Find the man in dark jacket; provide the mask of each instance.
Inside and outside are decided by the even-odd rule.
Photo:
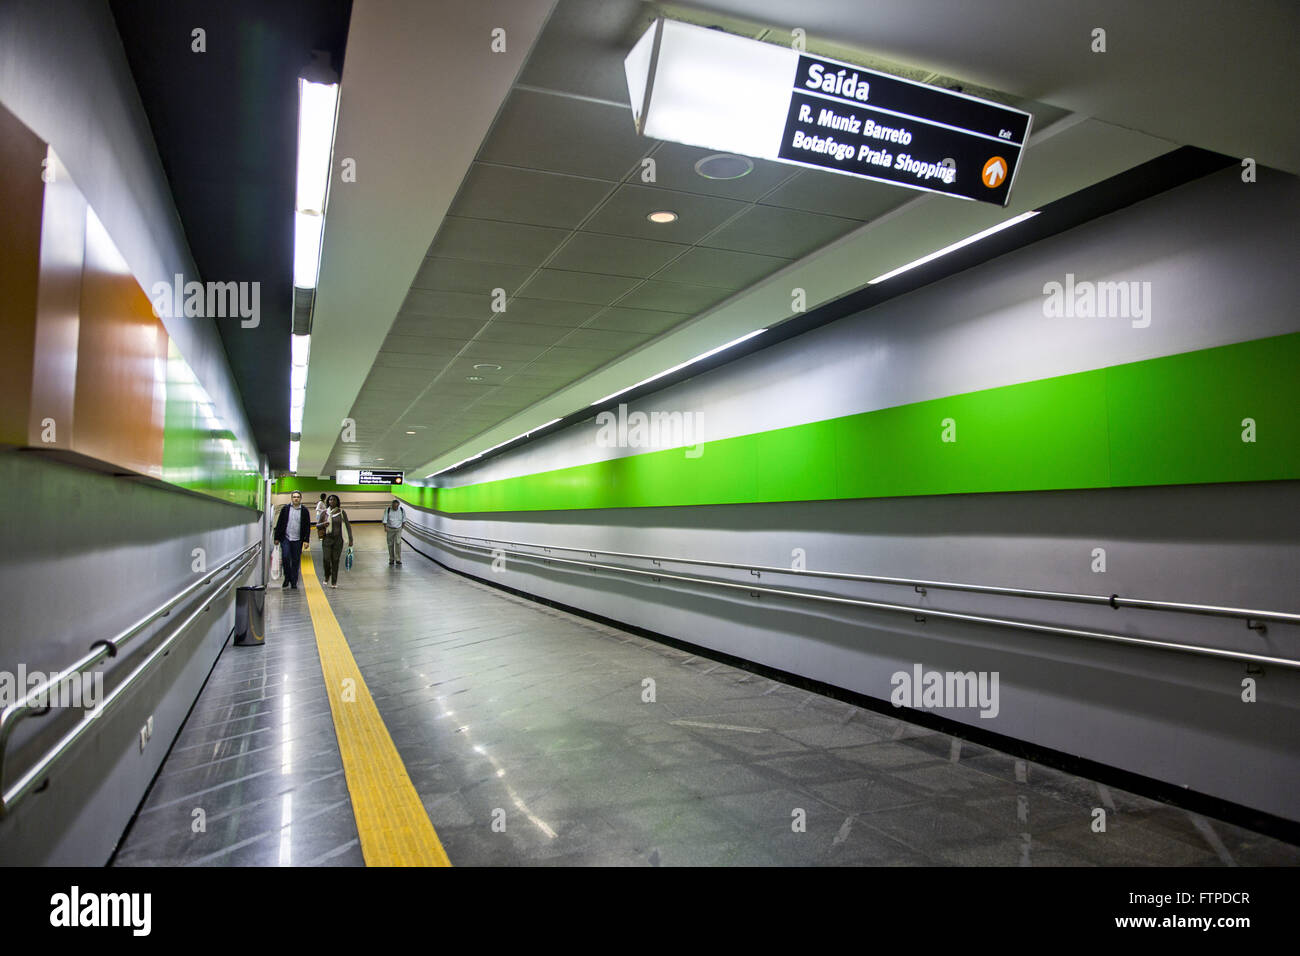
[[[282,588],[297,588],[299,577],[301,550],[309,541],[311,525],[311,514],[302,504],[302,494],[296,491],[291,494],[291,503],[283,506],[278,514],[273,535],[274,542],[280,547],[282,559],[283,579]]]

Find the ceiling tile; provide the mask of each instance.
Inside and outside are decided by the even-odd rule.
[[[512,365],[519,366],[535,359],[545,350],[546,346],[539,344],[527,344],[516,341],[474,341],[453,364],[453,368],[458,368],[463,364],[468,365],[472,370],[466,374],[473,374],[472,365],[486,363],[500,364],[507,369]]]
[[[792,208],[810,212],[869,221],[916,198],[918,194],[913,190],[840,174],[803,169],[797,176],[762,198],[762,204]]]
[[[486,322],[487,318],[452,318],[441,316],[415,316],[400,314],[390,330],[390,335],[407,336],[430,336],[452,339],[470,339]]]
[[[613,187],[609,183],[528,169],[494,166],[475,163],[471,168],[450,211],[456,216],[515,222],[560,228],[576,228]]]
[[[516,409],[522,409],[534,403],[543,393],[539,390],[534,388],[514,387],[506,385],[494,389],[480,398],[475,404],[475,408],[506,407]]]
[[[648,335],[599,329],[583,328],[571,332],[559,343],[560,347],[609,350],[626,353],[650,340],[654,336]]]
[[[539,266],[563,240],[569,234],[567,230],[481,219],[470,219],[448,216],[444,220],[429,250],[430,257],[470,260],[526,266]]]
[[[377,367],[372,370],[361,393],[363,397],[373,389],[377,388],[389,391],[398,390],[411,395],[428,385],[436,373],[428,369],[410,368]]]
[[[540,367],[534,366],[535,371],[526,372],[512,376],[507,380],[509,384],[542,389],[548,394],[552,393],[573,380],[573,376],[569,373],[555,372],[544,374]]]
[[[568,330],[562,327],[517,323],[499,320],[485,327],[476,342],[490,342],[495,341],[525,344],[552,345],[564,336]]]
[[[501,314],[501,318],[513,322],[570,327],[576,327],[582,324],[600,309],[599,304],[547,299],[536,299],[525,296],[511,297],[507,303],[506,312]]]
[[[567,0],[556,6],[544,30],[537,40],[520,75],[520,83],[622,102],[628,99],[624,65],[626,53],[649,25],[654,9],[637,0]]]
[[[746,204],[732,200],[628,184],[624,184],[584,226],[584,231],[688,244],[694,244],[732,216],[748,208]],[[646,218],[652,211],[675,211],[680,218],[671,223],[652,223]]]
[[[481,397],[486,391],[495,386],[489,383],[473,383],[460,380],[448,380],[444,379],[429,389],[415,406],[420,408],[446,401],[448,408],[463,408],[464,402],[457,403],[455,400],[463,399],[467,401]]]
[[[419,336],[390,335],[386,339],[382,347],[383,351],[399,353],[415,353],[429,355],[453,355],[466,345],[465,341]]]
[[[692,316],[688,313],[678,313],[612,306],[600,312],[585,323],[584,327],[653,334],[658,334],[681,323]]]
[[[552,171],[618,182],[636,165],[652,144],[636,133],[630,109],[584,100],[524,90],[515,88],[508,96],[476,158],[481,162]]]
[[[484,301],[483,294],[435,291],[420,289],[411,289],[408,294],[399,315],[442,315],[459,318],[488,318],[491,314],[490,303]]]
[[[793,259],[806,255],[861,225],[857,220],[828,216],[762,205],[751,207],[737,219],[706,240],[701,244],[711,247],[783,257]]]
[[[533,299],[551,299],[602,305],[611,303],[636,285],[639,280],[631,277],[606,275],[586,272],[574,272],[551,269],[539,270],[520,291]]]
[[[412,288],[433,289],[444,291],[482,294],[484,305],[491,307],[493,290],[503,288],[510,295],[526,280],[533,270],[526,266],[426,257],[412,284]]]
[[[595,349],[552,347],[544,355],[524,371],[532,369],[534,365],[551,368],[557,370],[578,369],[589,370],[605,364],[617,356],[616,352]]]
[[[618,305],[633,308],[695,314],[725,299],[729,294],[726,290],[694,285],[648,280],[620,301]]]
[[[779,270],[793,260],[703,247],[696,247],[655,275],[656,280],[687,283],[736,291],[747,287]]]
[[[628,177],[627,182],[642,185],[652,185],[661,188],[749,202],[757,201],[784,180],[797,173],[792,166],[755,159],[752,171],[741,178],[727,180],[707,179],[696,172],[695,163],[719,152],[665,141],[651,154],[655,162],[653,169],[654,183],[646,183],[644,169],[637,169]]]
[[[579,232],[575,234],[547,265],[552,268],[584,272],[591,272],[622,276],[647,277],[691,247],[681,244]]]
[[[446,364],[447,359],[438,355],[393,352],[381,350],[378,354],[374,363],[374,367],[409,368],[437,369]]]

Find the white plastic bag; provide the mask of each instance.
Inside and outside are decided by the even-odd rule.
[[[279,580],[282,575],[282,554],[278,545],[273,547],[270,569],[270,580]]]

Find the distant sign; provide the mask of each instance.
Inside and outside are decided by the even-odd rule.
[[[1005,207],[1033,119],[1029,113],[964,94],[729,34],[672,21],[659,20],[624,61],[635,122],[644,136],[817,168]]]
[[[368,469],[360,470],[339,470],[335,476],[335,483],[342,485],[381,485],[386,486],[403,484],[405,472],[398,470]]]

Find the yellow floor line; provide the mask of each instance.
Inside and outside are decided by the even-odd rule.
[[[355,662],[341,628],[314,573],[310,555],[303,550],[300,576],[305,589],[363,856],[368,866],[451,866],[449,860]]]

